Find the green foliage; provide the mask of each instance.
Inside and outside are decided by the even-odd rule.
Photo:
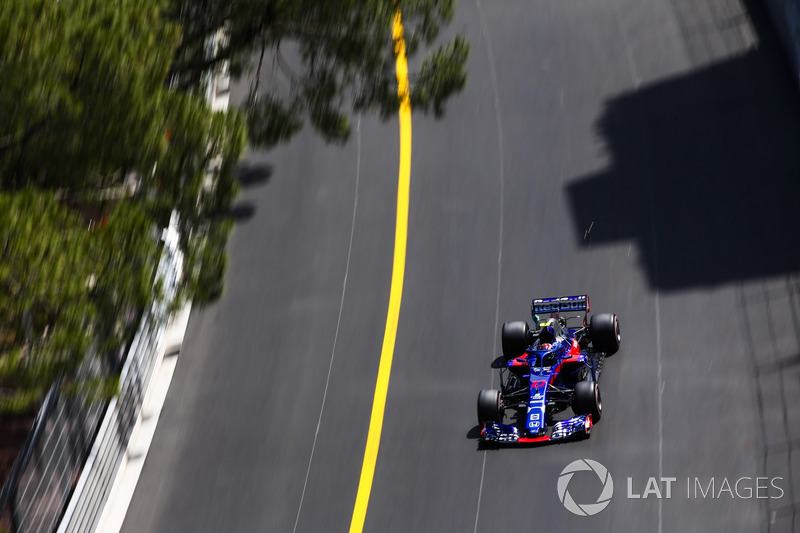
[[[455,0],[344,0],[322,2],[318,0],[205,0],[187,8],[183,0],[172,0],[172,14],[186,29],[172,70],[184,87],[197,86],[204,70],[227,60],[234,78],[244,73],[254,57],[260,57],[256,83],[248,103],[248,123],[251,141],[255,144],[268,147],[288,139],[300,128],[304,116],[328,142],[345,142],[350,134],[349,112],[376,112],[386,119],[396,113],[399,103],[395,73],[395,55],[391,31],[397,8],[402,12],[407,53],[411,57],[424,47],[433,45],[442,26],[453,18]],[[442,116],[446,99],[462,89],[466,80],[466,64],[469,48],[464,39],[459,37],[432,50],[423,61],[419,75],[412,75],[411,98],[416,110]],[[229,38],[209,59],[202,44],[220,28],[227,28]],[[265,53],[273,66],[269,72],[262,71]]]
[[[121,346],[130,334],[125,312],[140,309],[150,300],[154,273],[159,247],[152,235],[152,223],[137,203],[131,202],[119,205],[104,226],[90,230],[77,213],[66,207],[51,193],[33,189],[0,194],[0,349],[0,409],[24,410],[39,399],[59,373],[75,367],[98,337]]]
[[[226,263],[225,246],[231,227],[227,224],[231,205],[238,191],[238,183],[234,176],[234,167],[247,143],[245,116],[237,110],[211,112],[200,96],[190,93],[171,93],[172,104],[168,114],[172,133],[168,152],[153,179],[157,201],[154,205],[161,207],[164,220],[172,208],[176,208],[180,216],[181,245],[187,257],[181,297],[193,298],[197,303],[208,303],[220,295]],[[164,197],[171,199],[167,202],[162,201]],[[214,171],[209,176],[209,168]]]
[[[444,103],[452,93],[462,90],[466,82],[466,74],[463,67],[468,57],[469,49],[465,41],[457,37],[453,42],[435,52],[424,60],[410,92],[411,104],[413,109],[427,112],[432,109],[436,117],[441,117],[444,113]]]
[[[5,188],[19,188],[32,181],[42,186],[80,189],[89,186],[109,186],[108,177],[120,168],[150,168],[167,150],[161,97],[165,80],[179,36],[176,26],[165,20],[162,0],[116,0],[61,0],[57,2],[22,0],[4,0],[0,5],[0,78],[3,82],[0,98],[3,120],[0,126],[0,173]]]
[[[247,107],[247,121],[249,137],[254,144],[261,146],[273,146],[290,138],[302,127],[302,104],[297,98],[293,99],[288,103],[282,101],[274,94],[267,94],[259,98],[257,104],[255,102]]]
[[[102,401],[108,401],[118,393],[120,384],[119,376],[114,375],[106,378],[100,378],[88,379],[81,381],[67,381],[61,388],[61,393],[74,397],[79,397],[83,402],[92,403]]]
[[[290,139],[306,120],[330,142],[341,143],[350,137],[350,113],[366,111],[389,117],[399,108],[391,28],[397,7],[402,10],[409,56],[435,43],[441,26],[453,16],[454,0],[194,0],[3,0],[0,4],[0,198],[0,412],[27,410],[36,403],[58,374],[74,369],[91,346],[102,355],[116,354],[130,338],[139,315],[161,291],[152,285],[159,252],[158,230],[166,225],[173,208],[180,214],[180,240],[186,256],[181,296],[202,304],[219,297],[227,264],[225,246],[233,225],[230,209],[239,187],[232,171],[250,136],[254,145],[269,146]],[[458,38],[431,51],[411,80],[411,100],[417,110],[442,115],[446,100],[464,86],[468,46]],[[257,56],[259,77],[245,111],[213,112],[203,97],[208,74],[225,62],[235,79],[247,72]],[[115,381],[89,384],[101,396],[107,395]],[[265,53],[272,70],[262,69]],[[218,46],[210,51],[213,36]]]
[[[180,28],[167,17],[168,0],[58,0],[3,0],[0,9],[0,219],[0,412],[25,410],[37,402],[58,374],[75,368],[91,347],[101,355],[114,356],[130,339],[141,312],[160,294],[152,285],[159,254],[158,229],[165,226],[173,209],[178,209],[182,223],[181,234],[187,257],[197,258],[185,281],[184,293],[190,298],[192,288],[221,286],[227,225],[221,224],[237,191],[232,169],[246,143],[244,115],[238,111],[212,112],[202,95],[168,88],[169,71],[181,39]],[[124,181],[132,170],[138,177],[133,191]],[[208,175],[210,165],[219,171]]]
[[[223,279],[228,265],[228,261],[225,249],[228,237],[233,227],[233,222],[229,219],[222,219],[204,228],[200,236],[195,237],[188,251],[186,264],[187,272],[187,283],[186,287],[192,296],[195,303],[203,305],[217,299],[221,296],[223,289]]]

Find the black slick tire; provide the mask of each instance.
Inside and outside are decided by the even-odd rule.
[[[521,356],[529,345],[529,333],[530,329],[527,323],[523,321],[515,321],[513,322],[505,322],[502,327],[501,336],[502,349],[504,358],[508,360]]]
[[[589,335],[593,346],[596,351],[603,351],[608,357],[614,354],[620,349],[621,337],[619,321],[615,314],[607,313],[592,315],[589,327]]]
[[[492,422],[503,423],[504,411],[502,403],[502,395],[500,391],[493,389],[485,389],[480,391],[478,398],[477,405],[478,422],[482,424],[486,422]]]
[[[576,383],[572,408],[576,415],[591,414],[593,423],[598,422],[602,415],[602,407],[600,391],[598,384],[595,381],[587,380]]]

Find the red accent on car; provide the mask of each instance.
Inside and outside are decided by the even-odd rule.
[[[554,371],[550,379],[550,382],[553,383],[555,378],[561,370],[563,363],[577,363],[580,355],[580,348],[576,340],[572,338],[572,344],[570,349],[567,355],[569,356],[561,361]]]
[[[572,345],[568,353],[570,357],[568,360],[580,355],[580,348],[577,341],[574,339],[572,339]]]
[[[520,443],[532,443],[545,442],[551,440],[551,438],[548,434],[544,436],[532,438],[520,437],[517,442]]]

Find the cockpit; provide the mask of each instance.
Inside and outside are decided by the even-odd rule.
[[[550,318],[549,320],[540,323],[537,337],[533,347],[536,349],[546,349],[548,345],[553,345],[559,340],[564,337],[561,323],[555,318]]]

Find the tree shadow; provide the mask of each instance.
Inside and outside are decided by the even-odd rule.
[[[639,258],[652,286],[665,290],[714,285],[800,270],[800,232],[796,231],[800,210],[800,98],[784,57],[773,39],[761,39],[760,48],[684,76],[664,80],[610,100],[596,126],[610,150],[612,166],[601,173],[579,178],[567,187],[578,242],[585,247],[620,241],[634,241],[639,248]]]
[[[255,203],[243,201],[232,206],[229,212],[229,216],[233,219],[235,223],[240,223],[248,221],[255,214],[256,208]]]
[[[268,183],[273,173],[273,168],[271,164],[265,163],[251,163],[242,161],[237,167],[234,173],[236,178],[242,186],[246,188],[254,186]]]

